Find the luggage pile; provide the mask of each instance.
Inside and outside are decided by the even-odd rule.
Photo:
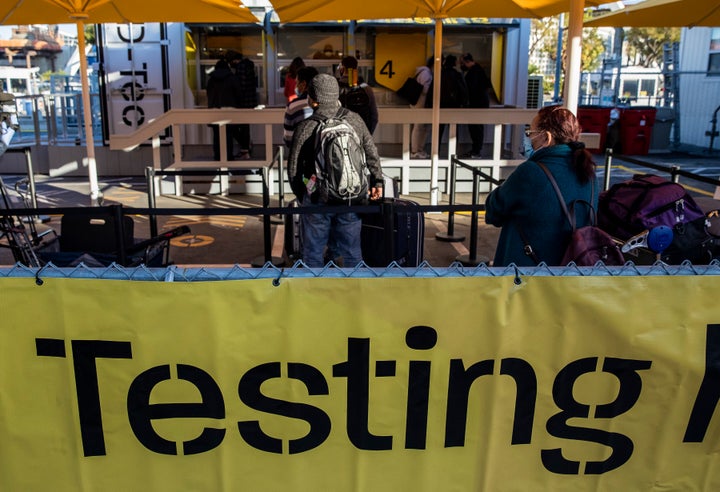
[[[598,225],[622,244],[622,250],[627,259],[637,264],[653,263],[656,259],[668,264],[679,264],[686,261],[696,264],[707,264],[714,259],[720,257],[720,217],[717,210],[705,214],[683,187],[662,177],[650,174],[636,174],[632,179],[616,184],[600,195],[598,209]]]

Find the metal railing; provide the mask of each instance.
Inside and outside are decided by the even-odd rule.
[[[33,144],[37,145],[60,144],[72,144],[79,145],[85,143],[85,138],[83,122],[83,107],[80,93],[71,92],[35,95],[19,95],[15,98],[18,111],[18,117],[20,128],[14,137],[13,144]],[[100,99],[99,94],[91,94],[93,120],[93,135],[98,143],[102,141],[102,120],[100,112]]]
[[[481,166],[474,166],[466,163],[452,155],[450,160],[449,203],[450,207],[455,207],[455,201],[457,181],[457,168],[461,167],[472,172],[472,194],[470,230],[470,242],[467,255],[459,255],[455,260],[466,266],[474,266],[489,262],[489,258],[484,256],[478,256],[477,252],[478,246],[478,224],[479,212],[485,210],[485,204],[479,204],[480,183],[485,182],[497,186],[501,184],[502,180],[494,178],[481,170]],[[448,228],[446,233],[437,233],[435,238],[441,241],[455,242],[464,241],[466,237],[455,235],[454,227],[454,209],[452,208],[448,211]]]
[[[693,180],[699,182],[715,186],[720,186],[720,180],[704,176],[681,169],[678,165],[666,165],[649,162],[641,159],[623,155],[617,157],[625,162],[657,171],[668,174],[671,181],[675,183],[679,183],[681,177]],[[614,155],[612,149],[607,149],[605,153],[604,170],[604,184],[603,189],[606,190],[610,188],[610,184],[612,164]]]

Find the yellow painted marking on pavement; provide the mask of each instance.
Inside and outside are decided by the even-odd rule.
[[[685,189],[699,194],[712,197],[714,194],[711,192],[694,187],[686,185],[687,184],[681,184]],[[619,165],[618,164],[617,168],[630,173],[636,173],[638,169],[634,169]]]
[[[165,223],[165,227],[171,228],[183,225],[187,225],[208,224],[214,226],[230,227],[241,228],[245,225],[247,218],[246,216],[197,216],[190,215],[186,216],[176,216],[172,217]]]
[[[457,251],[459,255],[468,255],[469,251],[462,242],[450,242],[453,248]],[[434,226],[438,231],[442,231],[447,232],[447,224],[444,222],[434,218],[430,218],[430,222],[432,222]]]
[[[104,200],[110,200],[122,203],[135,202],[138,200],[147,196],[146,194],[135,190],[131,190],[120,188],[111,188],[103,193]]]
[[[208,246],[214,242],[214,238],[210,236],[202,235],[186,235],[177,237],[170,240],[170,245],[182,248],[201,247]]]

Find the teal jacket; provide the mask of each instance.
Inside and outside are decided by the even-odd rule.
[[[563,213],[556,195],[548,178],[536,162],[543,162],[552,173],[564,197],[567,204],[577,199],[590,201],[596,211],[599,190],[596,178],[585,184],[581,184],[571,166],[571,150],[565,143],[539,150],[513,172],[504,183],[489,194],[486,201],[486,222],[502,228],[494,260],[494,266],[505,266],[513,263],[518,266],[532,266],[536,263],[524,253],[524,243],[518,230],[520,227],[540,260],[550,265],[559,265],[570,236],[571,226]],[[576,226],[581,227],[590,224],[590,216],[586,206],[579,206],[576,211]],[[594,197],[591,202],[591,193]]]

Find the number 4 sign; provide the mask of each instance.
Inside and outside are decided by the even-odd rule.
[[[417,67],[425,64],[427,51],[426,47],[427,36],[423,34],[408,35],[404,34],[378,34],[375,43],[376,52],[375,61],[375,79],[377,83],[394,91],[398,90],[403,84],[407,78],[413,76]]]

